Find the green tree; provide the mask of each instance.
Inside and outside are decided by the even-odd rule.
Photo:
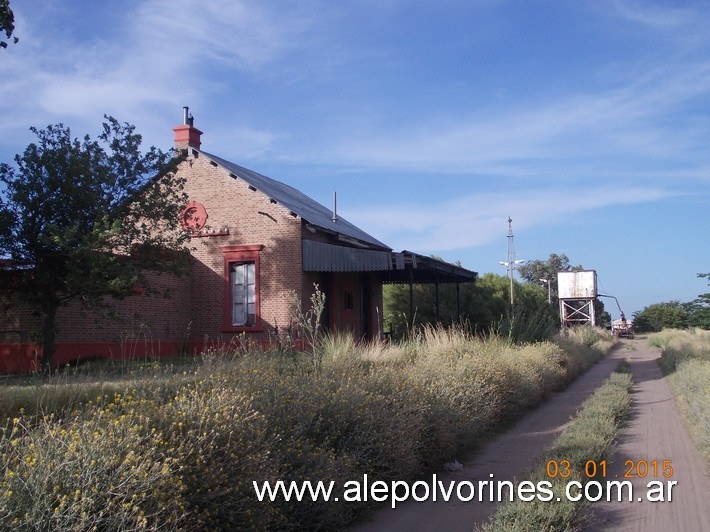
[[[556,309],[559,305],[558,298],[559,293],[558,284],[558,273],[562,271],[577,271],[585,269],[580,265],[574,266],[570,265],[569,259],[566,254],[560,254],[550,253],[548,260],[531,260],[519,267],[517,269],[522,279],[528,283],[535,285],[544,284],[547,291],[547,283],[540,280],[545,279],[549,284],[551,305]],[[604,302],[597,297],[595,305],[595,320],[598,325],[602,327],[611,327],[611,316],[605,309]]]
[[[710,330],[710,293],[703,294],[700,294],[697,299],[687,304],[686,310],[688,311],[689,317],[689,326]],[[710,273],[697,273],[698,278],[703,278],[708,279],[710,287]]]
[[[657,332],[665,328],[687,328],[689,324],[689,316],[686,308],[684,304],[678,301],[669,301],[671,302],[657,303],[646,307],[641,311],[635,312],[633,316],[633,323],[634,329],[638,332]]]
[[[0,254],[14,267],[16,275],[4,277],[4,292],[11,291],[23,301],[38,306],[41,317],[41,328],[38,332],[43,350],[43,368],[49,370],[55,346],[57,310],[74,299],[88,306],[99,306],[105,296],[124,297],[133,291],[138,283],[149,289],[145,271],[180,271],[180,265],[186,264],[187,253],[184,244],[188,236],[178,225],[179,212],[187,201],[182,189],[183,182],[173,174],[179,159],[152,147],[145,153],[140,152],[141,136],[135,133],[132,125],[120,123],[112,117],[105,117],[102,132],[95,141],[88,136],[72,140],[70,130],[60,124],[41,130],[30,128],[39,141],[29,145],[22,155],[15,155],[16,168],[4,163],[0,165],[0,181],[5,187],[0,193]]]
[[[413,284],[414,302],[414,314],[410,316],[409,288],[408,284],[396,284],[383,287],[385,328],[392,330],[397,337],[403,336],[411,321],[414,326],[437,323],[447,326],[457,323],[459,318],[456,303],[456,288],[454,284],[439,284],[439,315],[437,320],[436,305],[436,287],[432,284]],[[483,326],[487,328],[494,319],[489,316],[495,316],[498,320],[501,314],[491,309],[487,302],[488,296],[485,290],[481,288],[487,284],[487,276],[493,274],[486,274],[478,279],[475,284],[467,283],[459,284],[460,317],[462,322],[468,322],[479,328]],[[506,307],[506,299],[503,295],[500,306],[504,314]]]
[[[466,317],[475,329],[481,331],[488,331],[496,327],[508,313],[510,297],[509,291],[510,283],[508,277],[491,273],[486,273],[479,278],[474,286],[470,288],[471,295],[466,308]],[[519,284],[515,281],[515,291],[519,293]]]
[[[612,323],[612,318],[611,314],[605,310],[604,302],[598,298],[596,300],[598,304],[595,307],[595,320],[597,325],[604,328],[611,329]]]
[[[571,266],[568,257],[564,254],[559,255],[552,252],[547,260],[531,260],[516,269],[524,281],[535,284],[540,284],[542,279],[547,279],[550,283],[550,289],[552,301],[555,304],[558,294],[558,287],[557,274],[561,271],[574,271],[583,269],[582,266]]]
[[[547,291],[540,286],[521,284],[515,281],[516,306],[515,313],[518,321],[514,324],[509,321],[510,283],[508,277],[490,273],[486,273],[478,278],[475,284],[461,284],[459,291],[461,321],[475,331],[486,332],[493,330],[505,335],[509,334],[514,325],[516,330],[531,330],[530,323],[546,325],[538,329],[541,331],[557,324],[557,310],[547,303]],[[434,285],[414,285],[414,317],[410,316],[408,285],[384,285],[384,317],[387,328],[391,328],[396,336],[401,336],[406,330],[411,319],[415,326],[437,323],[447,326],[457,323],[456,294],[455,285],[440,285],[439,290],[440,309],[438,321],[436,318],[435,291]]]
[[[410,315],[409,288],[408,284],[398,284],[396,285],[385,285],[383,289],[384,307],[384,318],[387,328],[391,329],[398,336],[402,335],[412,321],[415,326],[431,323],[438,323],[449,325],[455,322],[457,318],[455,286],[447,284],[439,284],[439,317],[437,321],[436,308],[436,287],[431,284],[413,284],[414,302],[414,316]],[[460,285],[460,296],[462,310],[467,291],[467,285]]]
[[[523,283],[515,287],[515,307],[512,317],[508,316],[500,322],[500,333],[516,343],[521,343],[541,341],[549,338],[552,333],[558,329],[560,324],[557,307],[548,303],[547,289],[535,283]]]
[[[10,39],[14,31],[14,14],[9,5],[9,0],[0,0],[0,32],[5,33],[6,38]],[[0,40],[0,47],[5,48],[7,47],[7,42],[1,39]],[[18,38],[13,36],[12,42],[18,42]]]

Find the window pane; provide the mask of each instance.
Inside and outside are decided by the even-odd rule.
[[[232,289],[232,325],[244,325],[246,321],[246,315],[244,301],[244,278],[245,270],[244,265],[238,264],[233,264],[231,269],[232,271],[231,279]]]
[[[255,312],[256,293],[255,280],[255,263],[250,263],[245,265],[247,280],[246,300],[247,314],[246,321],[248,325],[256,325]]]
[[[244,264],[236,264],[233,266],[235,273],[235,280],[234,284],[239,285],[245,285],[245,279],[246,269]]]
[[[256,306],[255,263],[232,263],[231,268],[232,304],[232,325],[239,326],[256,324]]]

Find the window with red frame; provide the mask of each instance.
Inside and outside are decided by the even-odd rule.
[[[256,322],[256,298],[255,265],[253,262],[247,262],[239,263],[235,262],[230,264],[230,279],[232,306],[231,326],[255,326]]]
[[[224,317],[223,328],[226,332],[246,330],[257,330],[260,325],[259,268],[259,253],[264,246],[226,246],[221,248],[224,255],[224,279],[225,283],[224,300]]]

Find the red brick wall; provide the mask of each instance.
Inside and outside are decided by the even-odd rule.
[[[210,163],[206,157],[201,154],[181,164],[178,173],[186,178],[185,191],[189,197],[205,206],[208,216],[205,231],[227,229],[228,235],[196,237],[191,240],[192,260],[190,275],[182,278],[166,275],[150,277],[151,286],[159,291],[171,291],[171,298],[145,294],[127,297],[123,300],[106,300],[111,304],[114,316],[107,316],[100,312],[83,310],[77,303],[61,309],[58,314],[58,357],[60,361],[72,359],[74,353],[85,357],[97,354],[120,356],[127,352],[138,353],[158,351],[173,352],[177,347],[231,340],[235,332],[222,333],[224,306],[224,255],[220,249],[224,246],[260,245],[260,297],[263,338],[277,326],[286,327],[290,321],[291,293],[302,298],[301,219],[290,214],[289,210],[273,202],[261,192],[250,190],[246,182],[230,176],[227,171]],[[27,346],[33,339],[30,332],[39,330],[39,312],[27,305],[16,303],[10,306],[2,304],[0,319],[0,359],[15,359],[20,352],[36,350],[36,346]],[[16,363],[0,363],[0,371],[13,371]]]
[[[227,171],[210,163],[206,157],[200,154],[196,158],[184,163],[178,173],[186,177],[186,192],[190,198],[204,205],[208,215],[206,231],[228,229],[230,235],[197,237],[191,240],[193,259],[191,280],[192,302],[191,312],[193,337],[197,339],[229,340],[235,333],[221,333],[224,309],[224,256],[219,247],[242,245],[264,245],[260,255],[260,288],[261,320],[265,332],[288,325],[290,318],[290,294],[294,291],[301,298],[302,261],[301,236],[301,219],[291,215],[289,210],[279,204],[273,203],[262,192],[250,190],[246,181],[231,177]]]
[[[130,342],[150,340],[179,341],[187,336],[190,297],[188,276],[178,277],[168,273],[160,275],[149,272],[146,276],[146,285],[152,289],[122,299],[104,298],[104,304],[110,308],[82,309],[78,302],[61,309],[58,313],[57,324],[60,341],[71,343]],[[167,292],[170,297],[164,297]]]
[[[56,364],[61,364],[74,360],[106,356],[118,358],[128,358],[139,356],[173,354],[176,349],[189,348],[189,328],[188,313],[190,298],[188,277],[178,278],[171,274],[147,274],[147,280],[151,288],[162,294],[151,294],[147,291],[118,300],[110,298],[104,299],[105,308],[84,309],[77,301],[60,308],[57,314],[57,349],[53,358]],[[39,350],[36,344],[41,325],[39,308],[20,301],[3,298],[0,308],[0,373],[26,371],[36,366]],[[162,292],[171,292],[171,298],[163,297]]]
[[[82,310],[77,303],[62,309],[58,315],[58,360],[71,360],[75,355],[88,356],[92,353],[115,356],[157,352],[169,355],[178,348],[231,340],[236,332],[223,332],[225,297],[224,246],[260,246],[260,309],[262,332],[248,335],[264,338],[278,327],[282,329],[290,324],[293,296],[301,299],[304,311],[309,308],[314,282],[328,293],[328,311],[331,324],[340,325],[342,306],[342,285],[346,282],[356,298],[355,307],[359,306],[364,288],[369,292],[369,332],[374,336],[381,330],[382,289],[376,274],[302,274],[302,220],[261,192],[251,190],[245,181],[233,177],[224,169],[211,163],[204,155],[198,154],[181,164],[177,174],[186,178],[185,190],[190,200],[200,202],[206,209],[208,217],[202,233],[210,236],[194,236],[190,243],[192,257],[190,274],[181,279],[169,274],[151,277],[151,286],[161,291],[171,291],[171,298],[145,294],[132,296],[120,301],[108,300],[116,316]],[[38,330],[38,313],[26,305],[16,305],[0,317],[0,371],[13,371],[8,366],[3,369],[2,360],[28,349],[29,329]],[[351,327],[357,337],[364,332],[363,323]]]
[[[38,329],[40,323],[38,310],[12,299],[4,294],[0,294],[0,343],[9,343],[28,342],[32,340],[30,331]]]
[[[36,346],[32,343],[34,339],[30,331],[37,330],[39,323],[39,313],[28,305],[24,305],[13,300],[5,294],[0,294],[0,373],[9,373],[25,371],[33,367],[36,362],[37,356]]]

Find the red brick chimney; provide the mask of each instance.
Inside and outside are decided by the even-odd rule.
[[[174,127],[173,130],[175,133],[174,139],[176,151],[186,149],[189,147],[199,149],[201,144],[201,136],[202,132],[193,126],[194,119],[189,113],[189,109],[186,105],[183,109],[184,118],[183,125]]]

